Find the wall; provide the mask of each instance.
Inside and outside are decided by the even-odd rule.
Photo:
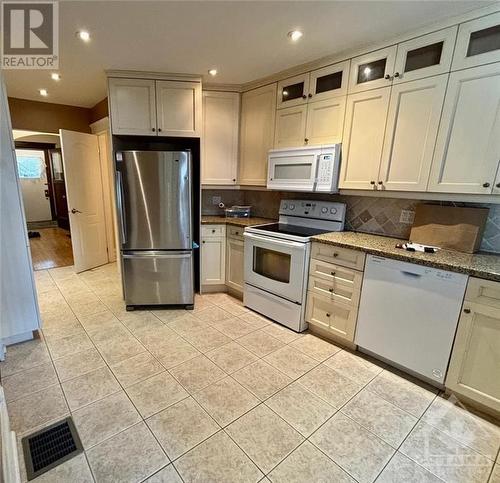
[[[411,224],[400,223],[401,210],[407,210],[414,211],[417,204],[423,202],[419,200],[411,200],[407,199],[335,195],[248,190],[203,190],[202,203],[202,214],[223,214],[222,210],[212,203],[211,196],[221,196],[224,203],[228,206],[236,204],[252,205],[252,215],[269,218],[278,218],[280,199],[311,199],[343,202],[347,204],[346,221],[346,230],[378,234],[405,239],[409,237]],[[444,204],[463,206],[488,207],[490,210],[481,246],[481,250],[500,253],[500,205],[494,205],[474,203],[462,203],[440,202]]]
[[[109,115],[108,108],[108,98],[106,97],[90,109],[90,123],[92,123],[108,116]]]
[[[50,133],[58,133],[60,129],[64,129],[82,132],[90,133],[89,125],[90,121],[91,110],[87,108],[43,102],[14,98],[8,99],[13,129],[18,129]]]

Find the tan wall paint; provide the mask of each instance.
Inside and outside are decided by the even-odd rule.
[[[109,112],[108,111],[108,98],[106,97],[90,109],[91,112],[90,117],[90,122],[92,123],[101,119],[108,116]]]
[[[82,132],[90,133],[90,127],[91,109],[80,107],[14,98],[8,98],[9,106],[12,122],[13,129],[20,129],[34,131],[54,133],[58,133],[60,129],[65,129]]]

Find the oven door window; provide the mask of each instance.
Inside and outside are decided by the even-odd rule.
[[[261,247],[254,247],[253,262],[253,271],[258,274],[269,279],[284,283],[290,283],[291,261],[291,255]]]

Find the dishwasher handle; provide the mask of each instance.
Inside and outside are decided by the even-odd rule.
[[[401,274],[402,273],[405,275],[413,277],[418,278],[422,276],[422,274],[418,273],[411,272],[406,270],[401,270]]]

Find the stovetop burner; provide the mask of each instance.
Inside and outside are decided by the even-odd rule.
[[[270,223],[272,224],[259,225],[253,228],[260,230],[261,231],[291,235],[307,238],[308,237],[325,233],[332,231],[331,229],[321,229],[298,226],[290,224],[278,223]]]

